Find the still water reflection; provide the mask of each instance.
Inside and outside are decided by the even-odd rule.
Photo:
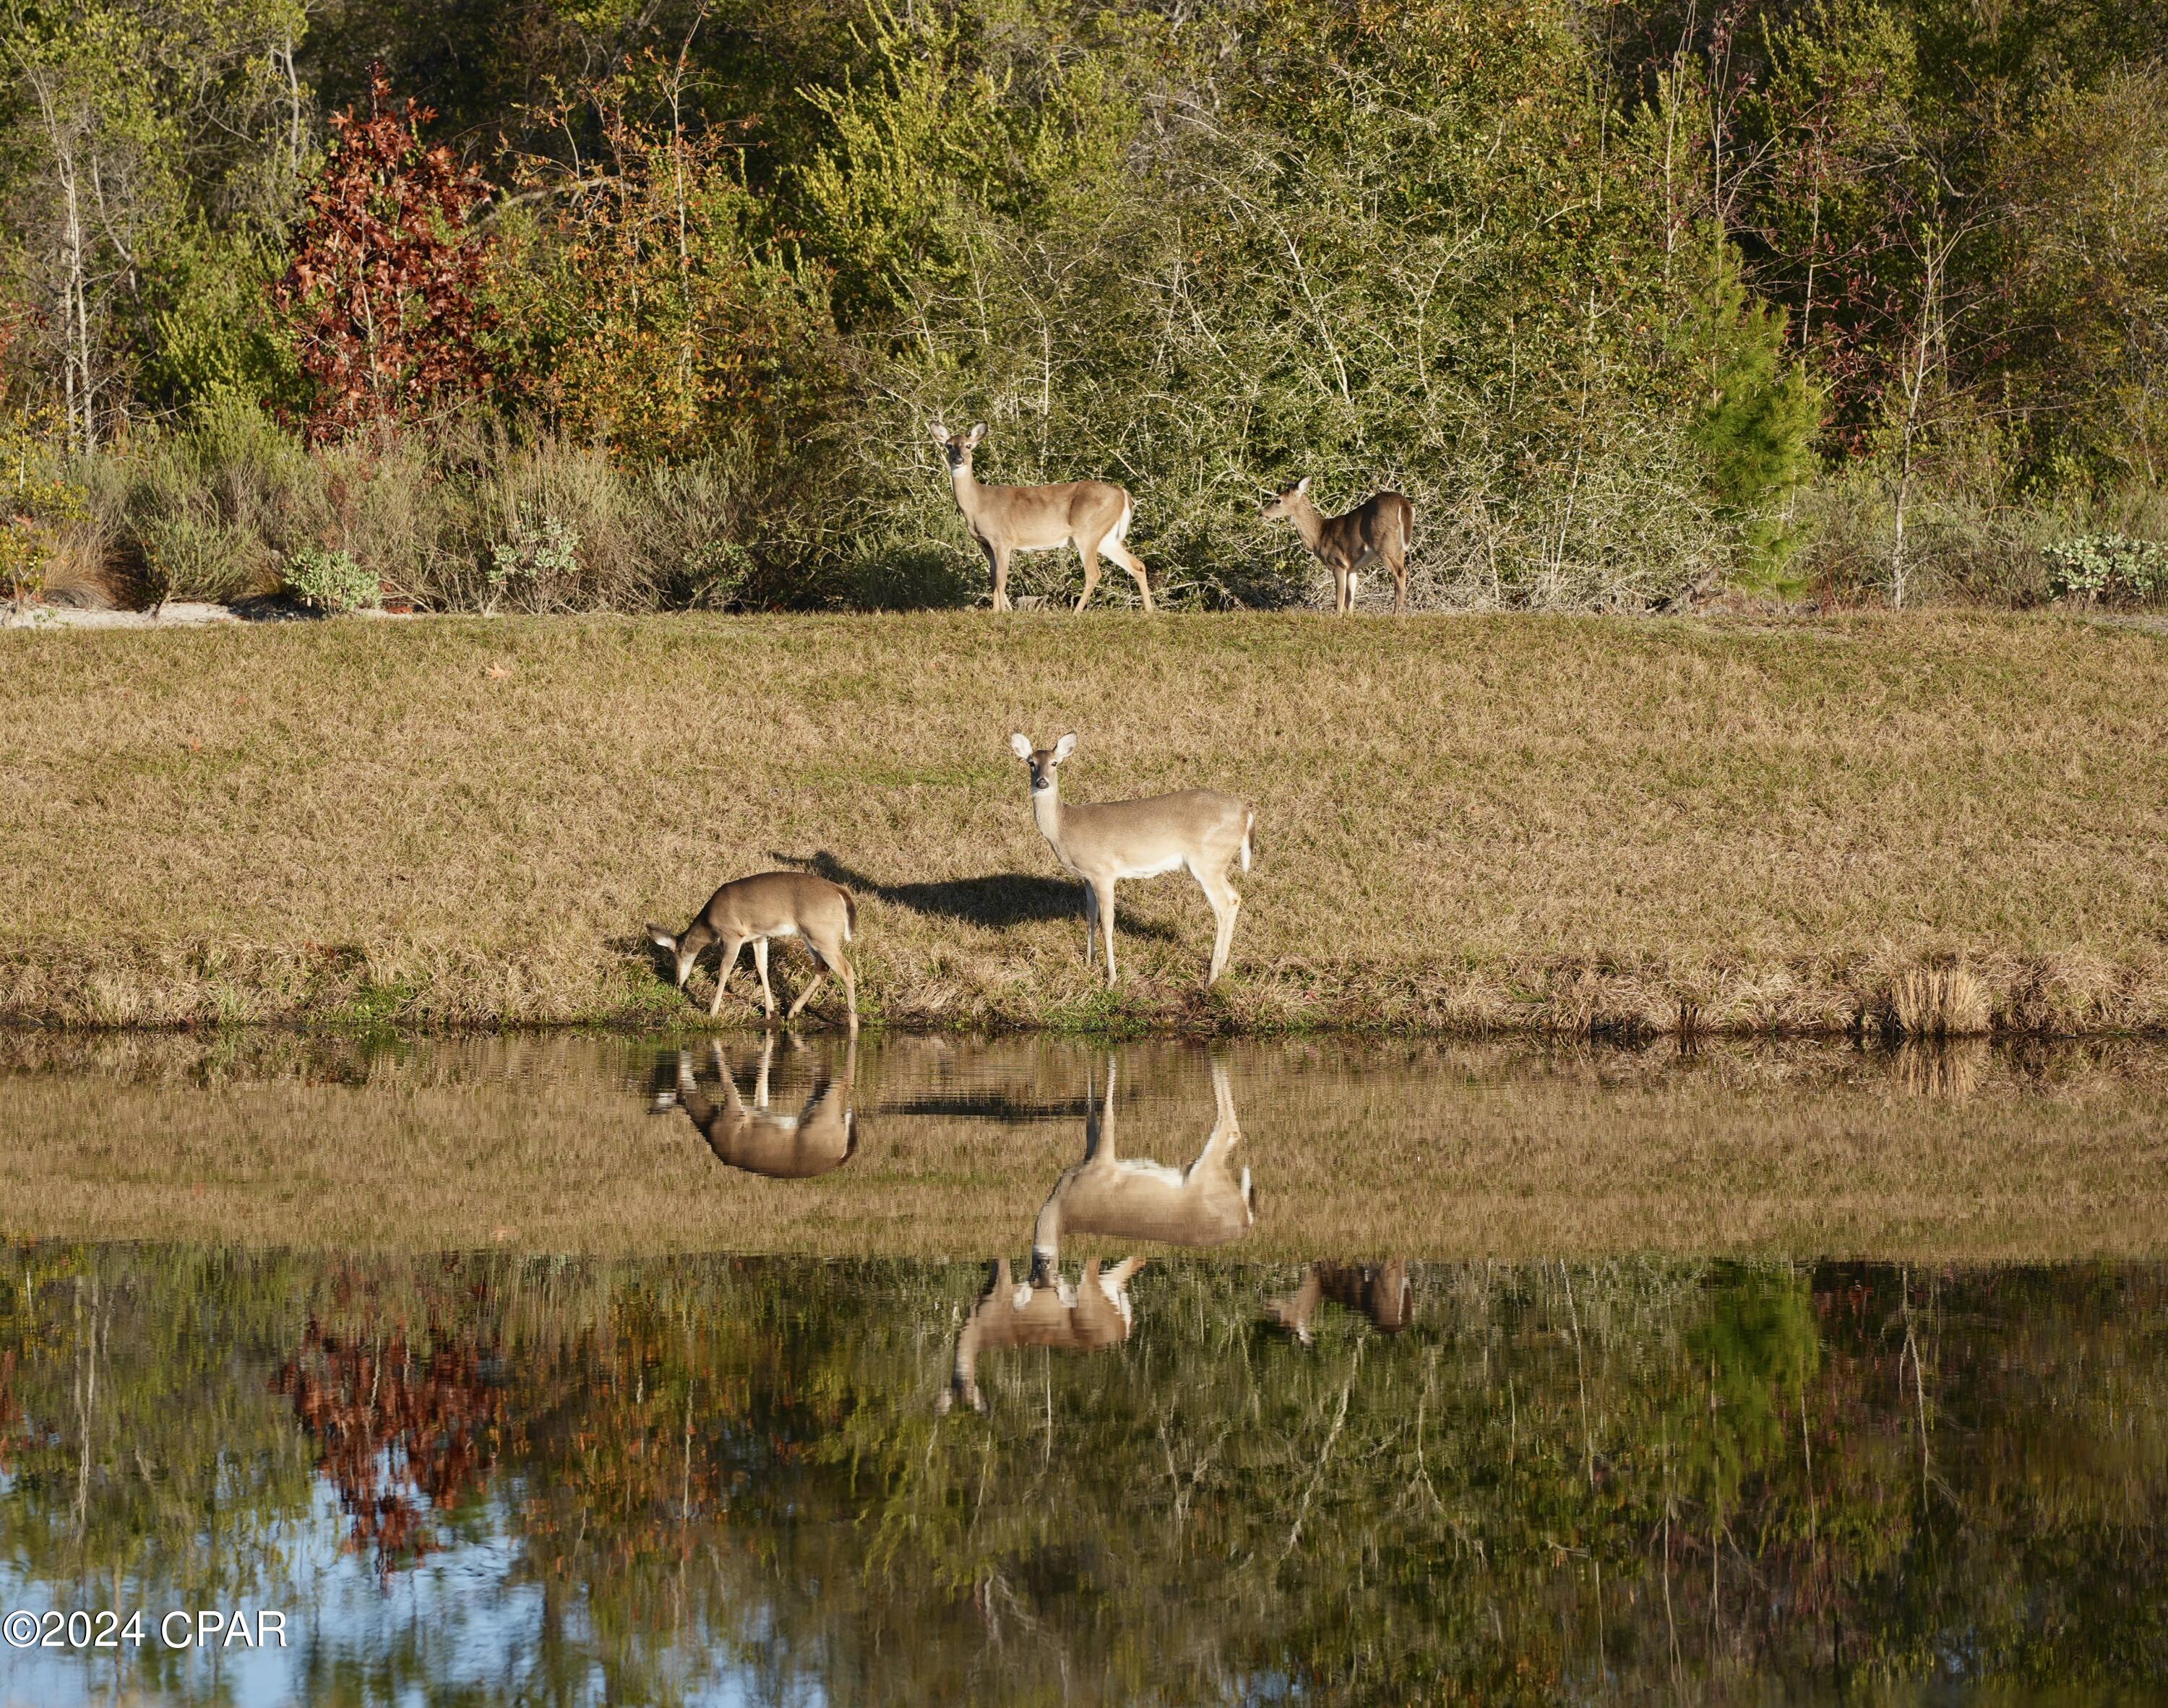
[[[1919,1060],[1799,1051],[1679,1058],[1257,1046],[1230,1048],[765,1039],[711,1045],[572,1040],[343,1050],[270,1040],[12,1048],[0,1094],[13,1169],[1,1196],[0,1610],[146,1615],[140,1644],[0,1649],[0,1704],[146,1701],[276,1703],[2161,1700],[2168,1661],[2168,1265],[2160,1263],[2161,1066],[2144,1053]],[[209,1647],[167,1642],[173,1610],[216,1615]],[[1694,1253],[1760,1240],[1777,1251],[1747,1260]]]
[[[316,1258],[174,1246],[15,1248],[0,1270],[6,1472],[0,1491],[1,1586],[11,1607],[283,1610],[291,1647],[7,1655],[8,1700],[922,1702],[1945,1699],[1993,1684],[2152,1691],[2168,1669],[2168,1272],[2147,1265],[1918,1270],[1878,1265],[1251,1264],[1134,1259],[1035,1286],[961,1265],[884,1261]],[[960,1379],[984,1408],[944,1408]]]

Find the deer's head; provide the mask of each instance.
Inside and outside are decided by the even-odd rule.
[[[1289,517],[1294,514],[1299,500],[1306,503],[1310,479],[1305,475],[1292,488],[1266,501],[1260,514],[1263,519],[1269,520]]]
[[[944,454],[952,474],[969,475],[971,471],[973,454],[987,431],[985,423],[976,424],[967,435],[952,435],[943,423],[931,425],[930,431],[934,441]]]
[[[1012,753],[1029,766],[1031,792],[1034,796],[1057,788],[1055,769],[1076,751],[1078,738],[1073,732],[1064,735],[1052,750],[1034,750],[1028,737],[1020,732],[1012,733],[1009,741]]]
[[[674,936],[651,920],[645,928],[650,941],[663,951],[672,962],[675,985],[682,990],[701,952],[715,940],[715,933],[704,919],[694,922],[682,936]]]

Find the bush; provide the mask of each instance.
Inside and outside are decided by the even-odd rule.
[[[2077,538],[2045,547],[2042,554],[2048,565],[2048,586],[2053,597],[2103,600],[2146,601],[2168,593],[2168,542],[2106,534]]]
[[[287,591],[309,607],[328,614],[341,614],[380,605],[382,590],[378,577],[344,551],[307,548],[296,554],[287,566],[284,581]]]

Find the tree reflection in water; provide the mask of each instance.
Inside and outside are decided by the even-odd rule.
[[[940,1412],[979,1272],[962,1265],[751,1260],[328,1260],[172,1247],[15,1249],[0,1275],[0,1370],[8,1382],[0,1531],[13,1589],[90,1606],[121,1582],[148,1605],[250,1591],[259,1605],[320,1609],[295,1666],[352,1701],[389,1700],[432,1679],[467,1700],[1050,1700],[1746,1699],[2063,1684],[2148,1689],[2168,1673],[2168,1270],[2131,1265],[1915,1272],[1867,1265],[1243,1264],[1162,1256],[1135,1277],[1133,1331],[1087,1359],[1024,1351],[975,1369],[989,1410]],[[337,1611],[329,1568],[297,1541],[331,1525],[405,1597],[447,1594],[441,1561],[505,1629],[467,1626],[465,1660],[428,1623]],[[210,1674],[143,1672],[144,1694],[216,1695]]]

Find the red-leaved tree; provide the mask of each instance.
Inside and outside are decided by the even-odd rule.
[[[321,178],[309,195],[293,261],[274,294],[293,326],[300,363],[317,390],[308,427],[316,441],[338,438],[364,426],[412,416],[447,398],[486,389],[490,377],[481,344],[493,320],[481,295],[490,240],[471,223],[491,192],[479,173],[460,165],[446,147],[423,146],[419,130],[435,113],[409,100],[396,109],[382,66],[371,70],[370,113],[364,119],[351,110],[332,116],[335,139]]]

